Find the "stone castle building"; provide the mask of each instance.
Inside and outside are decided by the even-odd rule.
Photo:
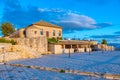
[[[62,36],[62,27],[49,23],[48,23],[44,21],[40,21],[38,22],[37,22],[28,26],[17,31],[10,35],[10,38],[14,38],[15,41],[20,45],[24,45],[28,47],[32,48],[39,52],[41,54],[46,54],[48,51],[48,45],[47,38],[54,38],[52,37],[57,38],[61,38]]]

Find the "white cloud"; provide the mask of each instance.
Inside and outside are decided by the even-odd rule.
[[[33,6],[32,6],[25,10],[20,6],[16,7],[13,7],[13,4],[14,5],[18,6],[17,5],[14,1],[14,3],[9,3],[12,4],[12,6],[11,4],[10,6],[8,2],[6,5],[8,8],[8,5],[10,9],[5,9],[4,13],[3,14],[2,19],[3,23],[5,21],[9,21],[14,24],[17,25],[21,26],[25,26],[37,21],[42,20],[49,22],[51,22],[58,25],[58,26],[62,26],[64,31],[66,32],[69,31],[71,32],[83,30],[88,30],[92,29],[101,28],[105,27],[110,26],[110,23],[100,23],[98,24],[94,19],[90,17],[85,15],[81,15],[80,13],[75,13],[74,11],[74,14],[71,10],[67,10],[56,8],[50,8],[52,9],[46,8],[40,8]],[[13,8],[16,11],[12,11]],[[14,18],[13,16],[14,14]]]
[[[75,30],[78,29],[76,30],[81,29],[94,29],[97,27],[93,24],[96,24],[96,21],[93,19],[89,17],[84,15],[80,15],[75,13],[68,12],[68,13],[63,15],[63,17],[61,17],[59,21],[55,21],[56,24],[57,22],[57,24],[66,28],[67,28],[71,29],[70,28]]]
[[[54,8],[50,9],[46,8],[38,8],[38,11],[41,12],[57,12],[55,13],[59,12],[63,12],[63,10],[62,9]]]
[[[42,8],[38,8],[39,13],[40,12],[44,12],[46,10]]]
[[[98,23],[92,18],[88,16],[75,13],[72,13],[71,11],[67,11],[69,12],[64,14],[63,15],[58,21],[54,21],[55,23],[61,26],[65,29],[67,29],[65,31],[69,29],[70,32],[74,31],[83,30],[87,30],[99,28],[107,27],[112,25],[112,23],[108,23],[106,22],[102,23]]]

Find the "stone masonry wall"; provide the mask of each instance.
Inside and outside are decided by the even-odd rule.
[[[4,52],[8,52],[12,50],[11,49],[12,44],[10,43],[0,43],[0,52],[2,52],[3,51],[2,47],[4,47],[4,51]]]
[[[40,54],[36,51],[35,50],[28,47],[24,45],[11,45],[6,43],[5,47],[4,45],[4,50],[0,51],[0,62],[6,61],[4,62],[8,61],[21,59],[34,58],[38,58],[42,56],[41,54]],[[8,47],[9,45],[9,49]]]
[[[16,38],[13,40],[17,41],[18,45],[24,45],[31,48],[32,49],[33,49],[42,54],[46,54],[48,50],[47,46],[48,46],[47,42],[47,38],[43,36],[44,37],[32,38]]]

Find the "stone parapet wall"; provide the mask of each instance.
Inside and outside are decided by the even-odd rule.
[[[102,44],[100,45],[98,45],[98,49],[109,51],[114,51],[116,49],[112,46],[110,46]]]
[[[6,51],[6,47],[4,51],[5,52],[0,52],[0,62],[7,61],[15,60],[22,59],[33,58],[37,58],[41,57],[41,54],[36,51],[33,49],[31,49],[31,48],[24,45],[11,45],[10,47],[10,51]]]
[[[5,62],[13,60],[23,59],[21,55],[21,52],[6,52],[4,53],[0,53],[0,63],[3,62]]]
[[[21,57],[24,58],[34,58],[41,57],[41,53],[38,52],[33,49],[31,49],[31,48],[24,45],[14,45],[13,47],[12,45],[13,51],[14,52],[21,52]]]
[[[93,50],[90,48],[85,48],[85,52],[91,52]]]
[[[85,48],[78,48],[78,52],[85,52]]]
[[[10,43],[0,43],[0,52],[3,52],[3,46],[4,48],[4,52],[8,52],[12,50],[11,49],[12,44]]]
[[[68,52],[73,53],[74,53],[74,49],[64,49],[64,53],[70,53]]]
[[[47,42],[47,38],[42,36],[43,37],[33,38],[15,38],[14,40],[20,45],[24,45],[32,49],[33,49],[42,54],[46,54],[48,51],[48,47],[46,46],[48,46]]]

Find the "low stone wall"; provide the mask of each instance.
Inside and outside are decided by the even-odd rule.
[[[48,46],[47,42],[47,38],[44,36],[40,36],[42,37],[32,38],[14,38],[12,39],[16,41],[18,45],[24,45],[32,49],[36,50],[36,51],[41,53],[42,54],[46,54],[48,51],[48,47],[46,46]]]
[[[37,58],[41,57],[41,53],[38,52],[33,49],[30,48],[24,45],[10,45],[9,48],[11,49],[7,50],[8,49],[5,45],[5,47],[4,51],[1,51],[0,54],[0,62],[7,61],[15,60],[20,59],[33,58]]]
[[[69,53],[70,50],[70,53],[75,53],[74,50],[75,49],[64,49],[64,53]],[[85,48],[78,48],[78,51],[76,52],[85,52]]]
[[[89,52],[90,51],[91,53],[92,49],[90,48],[86,48],[86,50],[84,51]]]
[[[120,74],[104,74],[103,77],[107,79],[120,80]]]
[[[116,80],[120,80],[120,75],[118,74],[108,74],[107,73],[103,74],[99,73],[95,72],[97,73],[91,72],[84,72],[77,70],[72,70],[68,69],[70,70],[66,69],[54,68],[47,67],[35,66],[29,66],[18,64],[8,64],[8,63],[5,65],[14,66],[26,68],[30,68],[42,70],[52,71],[55,72],[66,73],[78,75],[88,76],[100,78],[112,79]]]
[[[19,52],[13,52],[15,53],[11,52],[5,52],[7,53],[2,54],[4,53],[0,53],[0,63],[9,61],[14,60],[22,59],[21,53]]]
[[[109,51],[114,51],[115,50],[114,46],[110,46],[102,44],[101,44],[97,46],[97,48],[102,50]]]
[[[11,51],[11,48],[12,44],[10,43],[0,43],[0,52],[3,52],[2,46],[3,48],[4,46],[4,52],[7,52]]]
[[[23,58],[36,58],[41,57],[41,53],[36,51],[36,50],[33,49],[24,45],[14,45],[12,46],[13,50],[12,48],[13,52],[21,52],[22,59]]]
[[[74,53],[74,49],[64,49],[64,53],[70,53],[68,52],[73,53]]]
[[[78,48],[78,52],[85,52],[85,48]]]

